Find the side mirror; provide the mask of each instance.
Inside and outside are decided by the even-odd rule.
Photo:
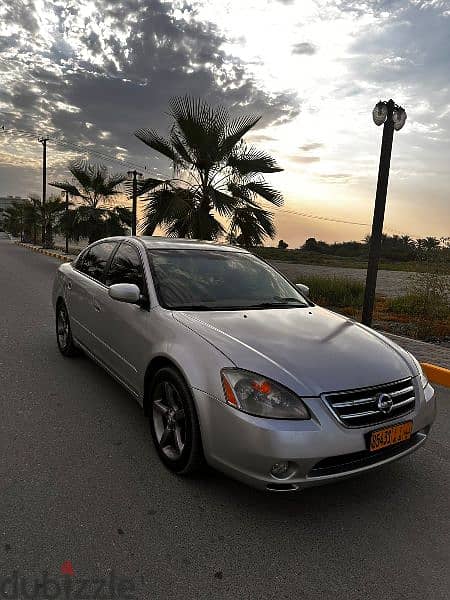
[[[114,284],[109,287],[108,293],[111,298],[118,301],[128,303],[134,304],[138,304],[140,300],[141,296],[140,291],[138,286],[134,284],[124,283]]]
[[[303,284],[299,283],[297,283],[296,286],[300,293],[307,297],[309,297],[310,292],[310,288],[307,286]]]

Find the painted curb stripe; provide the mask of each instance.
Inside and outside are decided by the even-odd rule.
[[[65,255],[54,252],[48,251],[48,250],[23,243],[15,241],[15,244],[33,251],[47,256],[56,258],[62,261],[70,262],[73,259],[69,256]]]
[[[450,370],[433,364],[427,363],[420,363],[426,375],[431,382],[447,387],[450,387]]]

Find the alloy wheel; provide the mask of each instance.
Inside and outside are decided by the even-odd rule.
[[[57,322],[57,331],[58,343],[61,349],[63,350],[68,346],[70,333],[68,317],[64,307],[60,307],[58,311]]]
[[[172,461],[180,459],[186,442],[186,418],[184,406],[180,395],[175,386],[170,381],[160,381],[154,392],[154,397],[152,407],[152,416],[154,429],[157,441],[162,452]]]

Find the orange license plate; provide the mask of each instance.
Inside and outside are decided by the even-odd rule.
[[[413,421],[408,421],[372,432],[370,438],[370,451],[376,451],[397,443],[410,439],[413,427]]]

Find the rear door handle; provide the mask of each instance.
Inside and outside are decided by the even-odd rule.
[[[67,290],[71,290],[72,286],[72,283],[70,281],[66,281],[66,288]]]
[[[101,311],[101,307],[95,300],[94,303],[94,309],[98,312],[100,312]]]

